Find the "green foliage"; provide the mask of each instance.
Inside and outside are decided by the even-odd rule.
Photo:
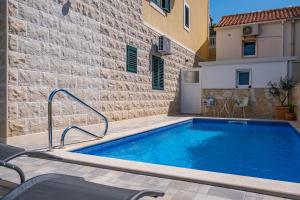
[[[283,78],[281,76],[279,83],[275,82],[271,82],[271,80],[268,84],[269,88],[269,92],[273,97],[278,98],[281,104],[281,106],[285,106],[286,105],[285,103],[289,95],[290,91],[294,86],[295,85],[293,81],[287,77]]]

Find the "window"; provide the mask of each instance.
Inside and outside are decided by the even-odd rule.
[[[199,83],[199,71],[185,71],[183,74],[184,79],[184,83]]]
[[[171,9],[171,0],[162,0],[162,9],[167,12],[170,13]]]
[[[190,8],[188,4],[186,3],[188,2],[184,2],[184,28],[188,31],[190,31]]]
[[[137,73],[137,48],[129,45],[127,45],[127,51],[126,66],[127,72]]]
[[[236,87],[239,88],[251,88],[251,70],[247,69],[243,69],[241,70],[237,70],[236,73]]]
[[[169,13],[171,9],[171,0],[151,0],[151,2],[152,2],[157,6],[164,11]]]
[[[164,90],[164,60],[159,57],[155,56],[152,56],[152,88],[156,90]]]
[[[157,5],[157,6],[161,8],[161,4],[162,6],[161,1],[162,0],[151,0],[151,2],[152,2]]]
[[[251,57],[256,56],[256,42],[254,41],[244,41],[243,44],[243,56],[246,57]]]

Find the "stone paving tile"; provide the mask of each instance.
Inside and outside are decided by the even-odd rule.
[[[213,196],[201,194],[197,194],[192,200],[229,200],[231,199],[224,198]]]
[[[111,186],[127,188],[140,190],[145,189],[154,189],[164,191],[166,195],[158,200],[283,200],[285,199],[258,194],[223,188],[200,184],[186,182],[161,178],[142,175],[134,174],[111,170],[71,164],[56,162],[24,157],[16,159],[16,160],[12,162],[24,169],[27,179],[44,173],[59,173],[83,177],[90,181],[101,184],[111,185]],[[19,179],[15,173],[0,167],[0,178],[18,183]],[[152,198],[143,198],[147,200]]]
[[[193,199],[197,194],[196,192],[192,192],[183,190],[178,190],[175,194],[171,199],[174,200],[178,200],[189,199]]]
[[[212,196],[223,197],[230,199],[237,200],[245,199],[244,198],[245,192],[238,191],[229,189],[227,189],[219,187],[211,187],[208,192],[207,194]]]
[[[248,200],[263,200],[263,195],[261,194],[259,194],[247,192],[246,194],[245,192],[245,198],[243,199]]]

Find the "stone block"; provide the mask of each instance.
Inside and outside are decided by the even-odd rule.
[[[60,46],[54,45],[47,43],[42,43],[41,48],[41,54],[45,56],[52,57],[50,58],[57,57],[61,57],[61,55],[62,55],[60,50]]]
[[[36,118],[32,119],[28,119],[27,122],[28,130],[29,134],[38,133],[39,133],[43,131],[47,129],[43,128],[42,129],[42,125],[41,122],[39,118]]]
[[[70,124],[75,125],[83,126],[87,125],[87,115],[79,114],[81,115],[72,115],[70,118]]]
[[[41,53],[41,43],[38,41],[33,40],[29,39],[24,40],[19,38],[18,42],[19,46],[19,52],[21,53],[35,55],[40,55]]]
[[[18,106],[19,110],[18,108],[18,118],[35,118],[40,116],[40,104],[38,103],[19,103]]]
[[[22,20],[16,19],[18,18],[9,17],[8,21],[9,33],[19,35],[24,35],[26,34],[26,30],[27,22]]]
[[[63,115],[71,115],[76,114],[76,104],[73,102],[65,102],[61,104],[61,111]]]
[[[67,128],[70,124],[69,121],[69,117],[65,116],[57,116],[53,118],[53,127],[55,127],[57,129],[63,129]]]
[[[41,26],[55,30],[59,31],[59,19],[57,17],[44,12],[39,12],[39,20],[38,24]]]
[[[46,28],[30,23],[28,23],[27,30],[27,36],[32,39],[40,41],[47,42],[49,41],[49,30]]]
[[[21,70],[19,70],[18,77],[18,81],[19,85],[34,86],[39,86],[41,82],[41,73],[37,71]]]
[[[59,46],[65,46],[65,38],[68,37],[64,34],[59,32],[60,31],[52,30],[50,28],[49,33],[49,42],[52,44]]]
[[[8,3],[8,12],[9,16],[11,16],[16,17],[17,15],[18,2],[14,0],[9,0]]]
[[[53,116],[57,116],[61,115],[61,103],[59,102],[53,102],[52,105],[52,114]],[[42,103],[40,103],[40,117],[47,117],[48,115],[48,103],[44,102]]]
[[[27,54],[25,57],[26,63],[26,67],[23,67],[23,69],[31,70],[35,71],[48,72],[50,68],[49,66],[50,61],[49,60],[50,58],[48,56],[44,56],[32,55]],[[54,59],[52,58],[51,58],[52,61]]]
[[[26,130],[26,124],[25,120],[8,120],[8,130],[7,128],[8,137],[14,136],[18,136],[23,135],[27,133]]]
[[[36,10],[38,10],[48,13],[49,9],[49,4],[50,2],[46,0],[41,1],[31,0],[27,0],[27,5],[35,9]]]
[[[48,88],[36,87],[28,87],[27,91],[28,101],[31,102],[46,102],[48,98],[49,93],[49,89]]]
[[[27,98],[27,89],[26,87],[12,86],[8,86],[8,101],[11,102],[26,102]]]
[[[76,80],[75,78],[71,76],[59,75],[58,78],[57,82],[58,81],[57,85],[58,83],[58,87],[63,88],[76,88]]]
[[[8,46],[9,50],[14,51],[18,50],[17,49],[17,36],[10,34],[9,33],[8,42]]]
[[[30,22],[34,24],[39,24],[40,17],[39,12],[38,10],[28,7],[26,4],[20,3],[19,3],[18,10],[18,14],[21,19],[25,21]]]
[[[17,85],[18,76],[18,72],[17,69],[13,68],[8,68],[7,73],[8,73],[7,77],[8,75],[8,84],[11,85]]]

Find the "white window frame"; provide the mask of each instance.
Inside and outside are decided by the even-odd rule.
[[[148,2],[150,2],[150,6],[151,6],[157,11],[164,16],[166,16],[166,15],[165,11],[161,8],[162,1],[160,0],[160,6],[159,6],[151,0]]]
[[[246,89],[247,88],[251,88],[252,86],[252,70],[250,69],[236,69],[236,70],[235,74],[236,72],[235,78],[236,76],[236,88]],[[249,84],[247,85],[239,85],[239,72],[248,72],[249,74]]]
[[[191,17],[190,19],[191,14],[191,10],[189,4],[185,1],[184,0],[183,13],[183,21],[184,29],[189,32],[190,32],[191,22]],[[186,21],[186,10],[185,8],[187,7],[189,11],[189,27],[187,27],[185,23]]]
[[[242,42],[242,57],[247,58],[252,58],[257,57],[257,41],[255,40],[247,40],[249,41],[245,40],[243,41]],[[249,42],[254,42],[255,44],[255,55],[244,55],[244,44],[247,43],[251,43]]]

